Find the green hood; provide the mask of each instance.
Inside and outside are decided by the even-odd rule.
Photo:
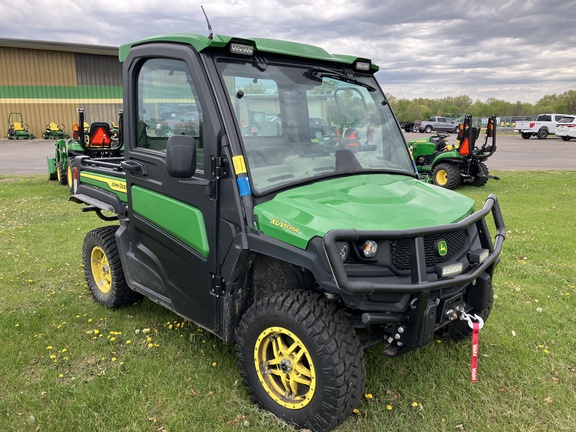
[[[262,231],[266,234],[304,249],[311,238],[321,236],[333,229],[382,230],[400,230],[453,223],[458,221],[470,214],[474,206],[473,200],[455,192],[427,184],[412,178],[398,175],[378,174],[370,174],[328,180],[296,188],[280,193],[273,199],[255,207],[255,211]]]

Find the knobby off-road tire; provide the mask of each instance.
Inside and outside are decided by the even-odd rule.
[[[286,291],[263,299],[252,306],[243,317],[238,330],[236,342],[237,360],[243,382],[253,401],[287,422],[298,427],[318,431],[328,430],[343,422],[351,413],[363,395],[366,375],[363,354],[357,335],[342,312],[320,294],[308,291]]]
[[[82,256],[85,276],[90,293],[95,301],[109,308],[117,308],[135,303],[141,299],[142,295],[131,290],[126,283],[115,239],[116,226],[107,226],[90,231],[84,239]]]
[[[438,186],[453,190],[459,185],[461,180],[458,168],[455,164],[449,163],[438,163],[434,168],[432,174],[433,183]]]
[[[468,338],[472,335],[472,330],[469,325],[467,321],[458,320],[448,326],[445,330],[443,336],[447,338],[451,339],[455,341],[460,341]],[[476,314],[482,318],[486,323],[493,307],[494,295],[493,291],[491,289],[490,295],[487,306],[484,310],[480,311],[475,309],[468,313],[471,315],[475,315]]]
[[[487,183],[488,179],[489,171],[486,165],[482,162],[477,162],[476,171],[474,179],[472,183],[474,186],[481,187],[483,186]]]
[[[66,176],[66,180],[69,191],[73,194],[74,192],[74,188],[73,169],[72,165],[75,158],[71,157],[68,160]]]
[[[63,166],[62,162],[58,162],[56,167],[56,171],[57,179],[60,184],[65,185],[67,180],[66,179],[66,171]]]

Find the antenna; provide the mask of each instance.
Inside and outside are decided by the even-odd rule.
[[[202,5],[201,6],[202,12],[203,12],[207,23],[209,34],[208,38],[211,39],[213,39],[213,31],[206,13]]]

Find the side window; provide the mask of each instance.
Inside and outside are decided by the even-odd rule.
[[[159,152],[165,152],[168,138],[173,135],[188,135],[195,138],[197,151],[197,168],[202,171],[204,163],[202,135],[202,125],[203,119],[202,112],[191,77],[188,66],[183,60],[163,59],[149,59],[142,65],[138,77],[138,132],[137,147]]]
[[[543,115],[538,118],[539,121],[552,121],[551,115]]]

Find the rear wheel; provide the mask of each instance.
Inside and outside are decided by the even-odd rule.
[[[84,239],[82,256],[85,276],[90,293],[95,301],[109,308],[116,308],[132,304],[141,299],[142,295],[131,290],[126,283],[116,243],[115,236],[118,226],[107,226],[90,231]]]
[[[549,134],[547,129],[542,129],[538,131],[537,136],[538,139],[543,139],[547,138],[548,134]]]
[[[425,128],[425,132],[427,133],[431,133],[433,130],[432,126],[426,126]]]
[[[58,182],[63,185],[66,184],[66,172],[61,162],[58,162],[56,168],[56,173]]]
[[[67,172],[66,177],[67,185],[71,193],[74,193],[73,169],[72,165],[74,158],[70,157],[69,159],[68,157]]]
[[[285,291],[260,300],[249,309],[243,317],[238,330],[236,342],[237,360],[242,378],[253,401],[289,423],[316,431],[331,429],[345,420],[360,400],[364,391],[365,373],[363,354],[357,335],[342,312],[320,294],[308,291]]]
[[[433,182],[435,185],[443,187],[449,189],[455,189],[460,183],[460,176],[458,168],[455,164],[449,163],[439,163],[434,167],[432,175]]]

